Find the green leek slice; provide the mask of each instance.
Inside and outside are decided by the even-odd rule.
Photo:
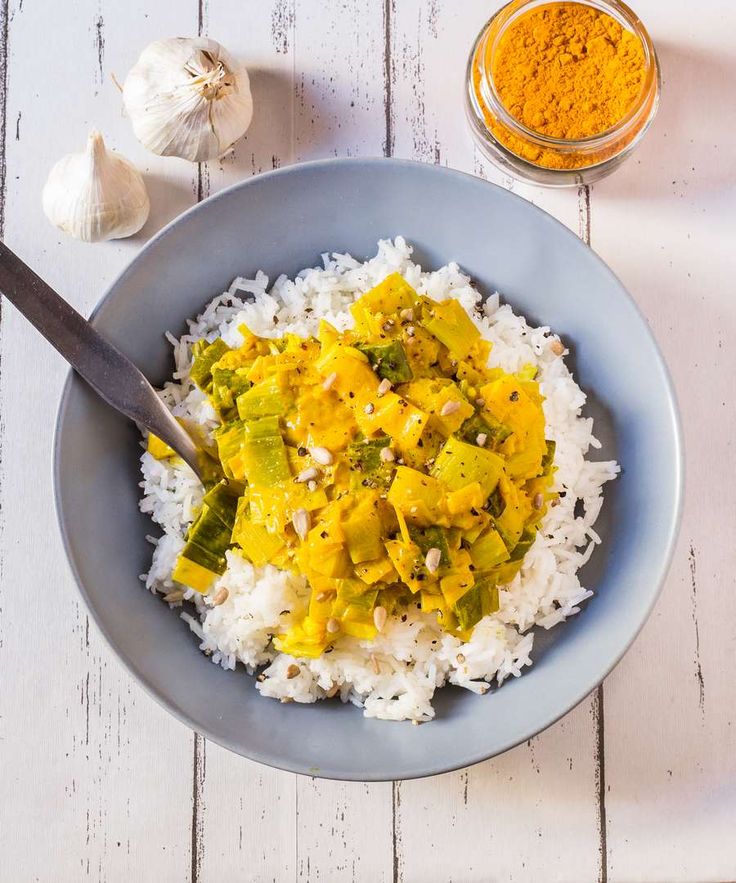
[[[479,482],[485,494],[490,494],[495,488],[504,470],[504,462],[502,458],[484,448],[469,444],[451,436],[441,450],[437,457],[431,474],[445,484],[452,492],[474,482]]]
[[[414,377],[403,346],[399,341],[395,340],[384,344],[361,344],[356,347],[367,356],[376,373],[380,378],[388,380],[393,384],[409,381]]]
[[[190,374],[192,381],[204,392],[210,392],[212,388],[212,369],[215,363],[230,349],[220,337],[211,343],[201,341],[195,344],[193,348],[194,359]]]
[[[473,628],[482,617],[483,613],[482,595],[483,587],[476,583],[473,587],[460,598],[455,605],[454,610],[457,617],[460,628],[464,631],[468,631]]]

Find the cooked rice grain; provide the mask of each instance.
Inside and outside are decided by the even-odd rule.
[[[297,660],[275,651],[270,638],[303,617],[310,593],[304,579],[271,566],[256,568],[235,552],[227,553],[228,568],[206,597],[187,589],[183,597],[194,604],[182,615],[213,662],[231,670],[240,661],[250,673],[266,665],[256,686],[262,695],[286,701],[311,702],[335,695],[362,708],[366,716],[394,720],[430,721],[435,714],[431,703],[435,690],[448,682],[480,694],[511,676],[518,677],[532,662],[533,626],[551,628],[577,612],[592,593],[579,584],[578,572],[601,540],[593,529],[602,504],[602,486],[619,472],[617,463],[586,460],[589,449],[601,448],[593,433],[593,420],[580,415],[587,397],[574,381],[548,327],[531,327],[495,294],[482,303],[479,294],[454,262],[428,274],[411,261],[412,250],[402,237],[379,241],[377,256],[363,263],[346,254],[323,254],[323,267],[303,270],[293,281],[281,275],[272,285],[261,271],[252,279],[236,278],[227,292],[212,301],[179,340],[167,335],[174,349],[175,373],[160,394],[173,413],[210,431],[218,424],[214,410],[189,378],[192,343],[220,335],[233,347],[243,341],[237,326],[244,322],[257,335],[276,337],[288,332],[304,336],[315,334],[321,317],[342,330],[352,323],[349,304],[392,272],[400,272],[415,289],[439,301],[454,296],[468,311],[484,337],[494,343],[490,363],[512,373],[530,362],[537,367],[549,437],[556,442],[556,490],[565,492],[558,505],[550,508],[519,575],[500,594],[500,611],[481,620],[466,643],[440,630],[433,615],[411,608],[400,618],[389,618],[373,642],[341,636],[333,650],[314,660]],[[202,496],[200,484],[185,465],[156,460],[144,452],[141,508],[164,530],[156,541],[151,568],[142,578],[150,590],[166,595],[181,589],[170,580],[173,567]]]

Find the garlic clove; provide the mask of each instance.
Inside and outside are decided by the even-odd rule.
[[[60,229],[78,239],[91,242],[127,237],[139,231],[147,220],[150,204],[143,178],[133,164],[120,155],[106,148],[101,134],[97,130],[89,134],[86,152],[66,155],[53,166],[44,187],[42,197],[43,210],[49,220]]]
[[[217,42],[208,38],[175,38],[153,42],[146,48],[126,78],[123,89],[124,104],[137,138],[150,150],[159,155],[176,156],[195,162],[202,162],[222,156],[245,133],[252,119],[253,108],[248,71]]]

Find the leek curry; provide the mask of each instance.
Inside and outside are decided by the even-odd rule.
[[[453,299],[437,302],[416,292],[399,274],[392,274],[352,305],[353,327],[342,333],[323,319],[316,338],[261,338],[242,326],[243,344],[233,350],[220,339],[196,343],[190,377],[208,397],[222,422],[214,436],[225,479],[209,487],[174,571],[174,579],[205,594],[226,567],[226,551],[233,549],[257,566],[273,565],[303,575],[311,590],[308,612],[298,624],[275,638],[276,649],[297,657],[319,657],[342,633],[368,641],[411,602],[436,615],[443,629],[464,638],[483,616],[498,609],[498,589],[513,580],[535,538],[540,520],[557,495],[552,491],[554,442],[546,440],[542,400],[532,366],[513,375],[488,366],[491,344],[483,340],[467,312]],[[160,459],[174,454],[152,435],[148,451]]]

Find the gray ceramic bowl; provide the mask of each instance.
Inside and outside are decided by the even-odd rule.
[[[199,653],[196,640],[177,615],[143,589],[137,576],[148,568],[151,549],[144,539],[152,524],[138,512],[138,437],[134,427],[102,404],[76,377],[70,375],[59,410],[55,455],[56,494],[62,534],[79,587],[95,621],[125,666],[158,701],[189,726],[244,756],[291,771],[341,779],[378,780],[424,776],[472,764],[506,750],[544,729],[584,698],[619,660],[647,619],[665,575],[676,534],[682,487],[681,445],[676,406],[667,371],[646,324],[621,284],[589,248],[559,223],[524,200],[479,179],[438,167],[391,160],[329,160],[296,166],[252,178],[203,202],[174,221],[144,248],[108,291],[94,315],[94,323],[159,384],[173,369],[163,331],[183,332],[184,322],[239,275],[262,269],[272,277],[317,263],[320,253],[330,249],[371,256],[378,238],[402,234],[416,247],[415,255],[426,268],[457,260],[486,294],[498,289],[529,320],[550,325],[571,344],[579,382],[590,394],[590,410],[604,445],[601,457],[619,459],[624,474],[608,488],[599,527],[604,542],[583,572],[583,582],[597,592],[581,615],[537,638],[534,667],[483,698],[452,687],[437,692],[435,722],[419,727],[366,719],[354,707],[333,703],[286,705],[260,698],[244,671],[225,673]]]

